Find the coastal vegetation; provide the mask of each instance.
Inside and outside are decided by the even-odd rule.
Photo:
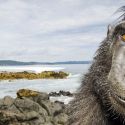
[[[35,79],[62,79],[67,78],[67,77],[69,74],[65,72],[61,71],[57,72],[53,71],[46,71],[39,73],[34,73],[25,71],[23,72],[1,72],[0,75],[0,80],[7,80],[22,79],[26,79],[30,80]]]

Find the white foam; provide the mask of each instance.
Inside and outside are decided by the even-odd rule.
[[[64,104],[68,104],[73,98],[74,97],[62,96],[62,95],[58,97],[50,97],[50,100],[54,102],[57,101],[64,102]]]
[[[69,78],[73,78],[80,77],[82,75],[80,74],[72,74],[70,73],[68,77]]]
[[[41,65],[37,66],[1,66],[0,68],[0,72],[5,72],[3,71],[10,72],[21,72],[25,71],[39,73],[45,71],[59,71],[65,69],[62,67],[56,67],[44,66]]]

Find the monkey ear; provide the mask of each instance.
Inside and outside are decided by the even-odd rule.
[[[109,24],[108,27],[107,36],[112,36],[114,31],[114,27],[113,26]]]

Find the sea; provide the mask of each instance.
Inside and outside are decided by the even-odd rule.
[[[59,70],[64,71],[68,73],[70,73],[69,74],[68,78],[64,79],[44,79],[26,80],[27,79],[19,80],[4,80],[0,81],[0,98],[2,98],[5,96],[9,96],[16,97],[16,92],[20,89],[29,89],[37,91],[49,93],[52,92],[58,92],[61,90],[65,91],[69,91],[73,93],[80,87],[82,78],[87,71],[90,66],[90,64],[65,64],[61,65],[40,65],[16,66],[2,66],[0,67],[0,71],[14,71],[16,72],[25,70],[34,72],[49,71],[55,71]],[[64,101],[62,102],[67,103],[73,98],[71,97],[66,97],[63,96],[59,97],[52,97],[51,100],[54,101],[56,100],[60,101]]]

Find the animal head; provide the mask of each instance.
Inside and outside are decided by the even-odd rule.
[[[123,12],[123,14],[114,22],[108,26],[107,38],[103,41],[100,47],[96,56],[93,64],[90,69],[91,72],[93,72],[92,74],[94,79],[96,79],[94,85],[96,92],[100,97],[101,95],[102,94],[105,99],[101,101],[103,101],[103,103],[107,103],[107,105],[110,105],[111,110],[115,111],[116,112],[125,118],[125,12],[125,5],[118,10],[118,12]],[[104,82],[103,84],[101,83]]]

